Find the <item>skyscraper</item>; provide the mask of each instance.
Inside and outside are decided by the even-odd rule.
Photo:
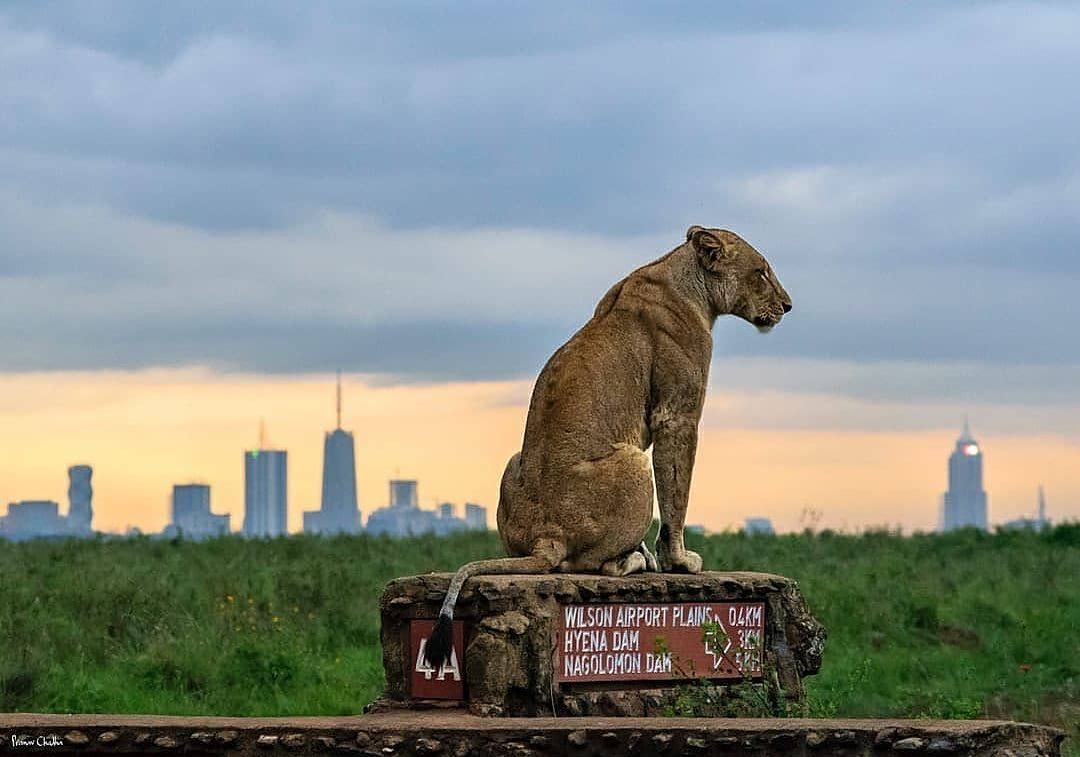
[[[68,468],[69,482],[68,496],[69,506],[67,518],[69,531],[74,535],[89,536],[92,532],[91,522],[93,514],[92,507],[92,500],[93,492],[91,483],[92,469],[89,465],[75,465]]]
[[[354,441],[352,434],[341,428],[341,384],[339,372],[337,383],[337,409],[335,430],[325,434],[321,510],[304,512],[304,533],[357,533],[360,529],[360,514],[357,501]]]
[[[265,444],[261,433],[259,449],[247,451],[244,456],[245,478],[245,512],[243,532],[247,537],[287,535],[287,451],[264,449]]]
[[[949,489],[944,495],[943,506],[942,529],[946,531],[966,527],[987,528],[987,495],[983,488],[983,454],[981,448],[972,436],[966,418],[963,430],[948,461],[948,479]]]

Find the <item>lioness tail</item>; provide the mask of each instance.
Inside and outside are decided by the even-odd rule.
[[[565,554],[565,550],[546,551],[544,556],[537,555],[483,560],[466,563],[453,575],[437,621],[425,648],[424,658],[427,664],[437,670],[450,661],[453,643],[453,615],[457,598],[465,581],[476,575],[525,574],[541,574],[549,572],[560,562]]]

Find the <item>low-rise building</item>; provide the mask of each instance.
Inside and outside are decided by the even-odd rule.
[[[173,487],[172,500],[172,521],[163,532],[164,536],[173,537],[177,536],[188,539],[199,540],[216,536],[223,536],[230,533],[230,514],[215,514],[211,512],[209,484],[180,484]]]
[[[744,532],[751,535],[759,534],[764,535],[772,535],[776,533],[770,518],[764,517],[749,517],[744,520]]]
[[[71,535],[67,519],[59,514],[59,506],[57,502],[49,500],[24,500],[24,501],[9,503],[7,515],[0,519],[0,535],[11,540],[16,541],[38,538],[57,538]]]

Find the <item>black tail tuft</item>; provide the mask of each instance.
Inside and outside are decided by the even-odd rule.
[[[426,645],[424,657],[426,663],[436,670],[450,662],[453,644],[453,621],[451,616],[447,614],[441,614],[437,621]]]

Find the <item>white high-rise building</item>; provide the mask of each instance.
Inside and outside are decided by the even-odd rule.
[[[245,451],[244,458],[245,480],[245,511],[243,527],[244,535],[252,537],[271,537],[287,535],[287,452],[283,450],[261,449]]]

